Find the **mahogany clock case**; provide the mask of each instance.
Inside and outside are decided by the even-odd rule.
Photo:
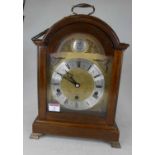
[[[92,16],[84,15],[73,15],[64,18],[49,28],[33,38],[32,37],[32,41],[37,45],[38,49],[38,111],[38,115],[33,124],[32,131],[34,136],[38,136],[42,134],[51,134],[82,137],[98,139],[102,140],[107,141],[114,144],[119,142],[119,130],[115,122],[115,117],[119,88],[121,69],[122,66],[123,52],[129,45],[124,43],[120,43],[119,39],[116,34],[109,25],[97,18]],[[113,58],[112,67],[112,73],[111,84],[109,92],[109,96],[107,111],[105,118],[99,116],[79,114],[77,115],[73,112],[68,113],[66,112],[54,112],[52,113],[47,111],[46,105],[47,83],[47,73],[46,75],[47,67],[47,55],[56,51],[59,46],[62,39],[73,33],[86,33],[95,36],[101,43],[105,51],[106,56],[110,56]]]

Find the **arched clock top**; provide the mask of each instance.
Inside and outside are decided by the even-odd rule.
[[[70,33],[70,34],[74,32],[82,32],[82,33],[86,32],[96,36],[99,40],[103,40],[104,43],[106,41],[105,45],[103,42],[103,46],[110,46],[107,48],[111,48],[116,50],[120,50],[122,51],[126,49],[129,45],[124,43],[120,43],[119,39],[115,32],[114,31],[108,24],[96,17],[84,15],[73,15],[65,17],[64,18],[56,23],[48,29],[44,31],[32,39],[37,45],[49,45],[49,44],[52,40],[57,39],[57,40],[59,39],[54,37],[56,36],[57,37],[59,36],[63,38],[66,35]],[[39,36],[44,35],[42,39],[38,39],[37,37],[41,37]],[[66,32],[66,33],[64,32],[65,30]],[[59,40],[60,42],[60,37]],[[92,28],[92,32],[91,30]]]

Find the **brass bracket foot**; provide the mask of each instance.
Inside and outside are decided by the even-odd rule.
[[[116,148],[121,148],[121,146],[119,142],[120,141],[115,141],[110,143],[111,145],[111,147]]]
[[[38,139],[44,134],[40,133],[32,133],[30,136],[31,139]]]

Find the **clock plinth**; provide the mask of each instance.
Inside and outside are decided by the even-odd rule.
[[[44,120],[39,120],[38,117],[37,117],[33,124],[33,128],[32,130],[35,136],[35,133],[40,135],[35,139],[37,139],[42,135],[48,134],[55,135],[66,136],[75,137],[88,138],[92,139],[96,139],[110,143],[112,147],[119,147],[119,130],[116,124],[112,125],[94,124],[75,123],[71,122],[63,122]]]

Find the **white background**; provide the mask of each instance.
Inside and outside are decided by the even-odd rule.
[[[22,67],[22,1],[3,1],[0,6],[1,28],[0,26],[1,42],[1,55],[0,68],[1,72],[0,81],[1,106],[0,110],[1,132],[1,154],[12,154],[21,155],[23,151],[22,137],[23,133],[22,112],[22,102],[23,98],[22,91],[23,88],[22,83],[23,72]],[[147,2],[138,0],[133,5],[133,51],[134,55],[133,64],[133,154],[137,155],[138,154],[144,155],[149,154],[154,154],[154,132],[155,128],[154,121],[155,116],[154,115],[154,81],[155,77],[154,70],[155,63],[154,58],[154,27],[155,27],[153,14],[154,8],[153,1],[149,0]],[[26,60],[30,59],[27,64],[31,62],[32,66],[24,66],[24,77],[28,72],[32,74],[24,78],[24,154],[70,154],[119,154],[124,153],[124,155],[131,154],[131,130],[124,127],[125,125],[130,126],[131,111],[129,108],[129,113],[124,110],[120,111],[123,104],[130,107],[126,102],[122,103],[123,98],[126,99],[121,94],[132,86],[130,85],[124,86],[129,80],[125,81],[126,74],[122,73],[122,79],[118,104],[116,121],[121,130],[121,141],[123,149],[121,150],[112,150],[106,143],[94,141],[90,141],[72,138],[45,137],[37,141],[32,141],[28,139],[31,122],[35,116],[37,103],[36,94],[35,81],[30,83],[35,87],[29,87],[29,94],[26,90],[26,81],[31,81],[34,77],[32,79],[32,75],[36,76],[35,70],[36,64],[34,61],[36,48],[31,43],[32,53],[28,51],[29,55],[28,58],[24,58],[24,65]],[[98,1],[95,6],[97,10],[95,15],[107,22],[117,33],[121,41],[129,43],[131,42],[131,24],[131,8],[128,10],[121,11],[120,6],[127,3],[130,8],[131,1],[118,1],[117,3],[114,1],[100,1],[105,3],[101,6]],[[34,7],[40,7],[36,4],[41,1],[30,1],[32,8],[28,12],[32,14],[37,14],[38,18],[43,20],[47,18],[51,18],[44,23],[38,24],[39,20],[35,20],[31,15],[31,22],[27,20],[29,26],[34,19],[36,24],[28,27],[27,32],[30,37],[23,36],[25,37],[24,43],[30,44],[30,38],[35,34],[46,28],[56,21],[56,14],[52,14],[51,9],[47,11],[48,16],[42,16],[40,15],[46,11],[40,11],[43,7],[37,13],[33,13]],[[128,67],[129,73],[131,70],[130,66],[131,60],[131,56],[127,53],[131,53],[131,47],[126,52],[123,65],[124,73]],[[60,18],[70,13],[67,13],[67,5],[70,10],[68,5],[60,3],[62,8],[64,6],[65,11],[56,8],[57,5],[47,6],[48,7],[52,7]],[[128,28],[125,34],[129,34],[129,36],[123,34],[121,30],[122,28],[126,30],[126,27],[115,23],[120,19],[126,24],[126,19],[128,13]],[[24,24],[24,34],[26,30],[26,16]],[[110,9],[108,17],[108,11],[104,12],[105,8]],[[25,16],[26,14],[26,6],[28,10],[28,4],[25,5]],[[131,100],[130,93],[126,96]],[[102,11],[102,16],[100,16],[98,11]],[[74,1],[68,2],[71,6]],[[28,71],[29,67],[33,71]],[[132,77],[128,77],[130,82]],[[130,61],[129,65],[125,64]],[[126,120],[128,123],[123,124]],[[35,6],[31,4],[35,2]],[[101,9],[97,9],[97,5]],[[50,11],[51,16],[48,15]],[[110,7],[104,7],[108,5]],[[29,103],[25,101],[31,101]],[[130,135],[126,135],[127,132]]]

